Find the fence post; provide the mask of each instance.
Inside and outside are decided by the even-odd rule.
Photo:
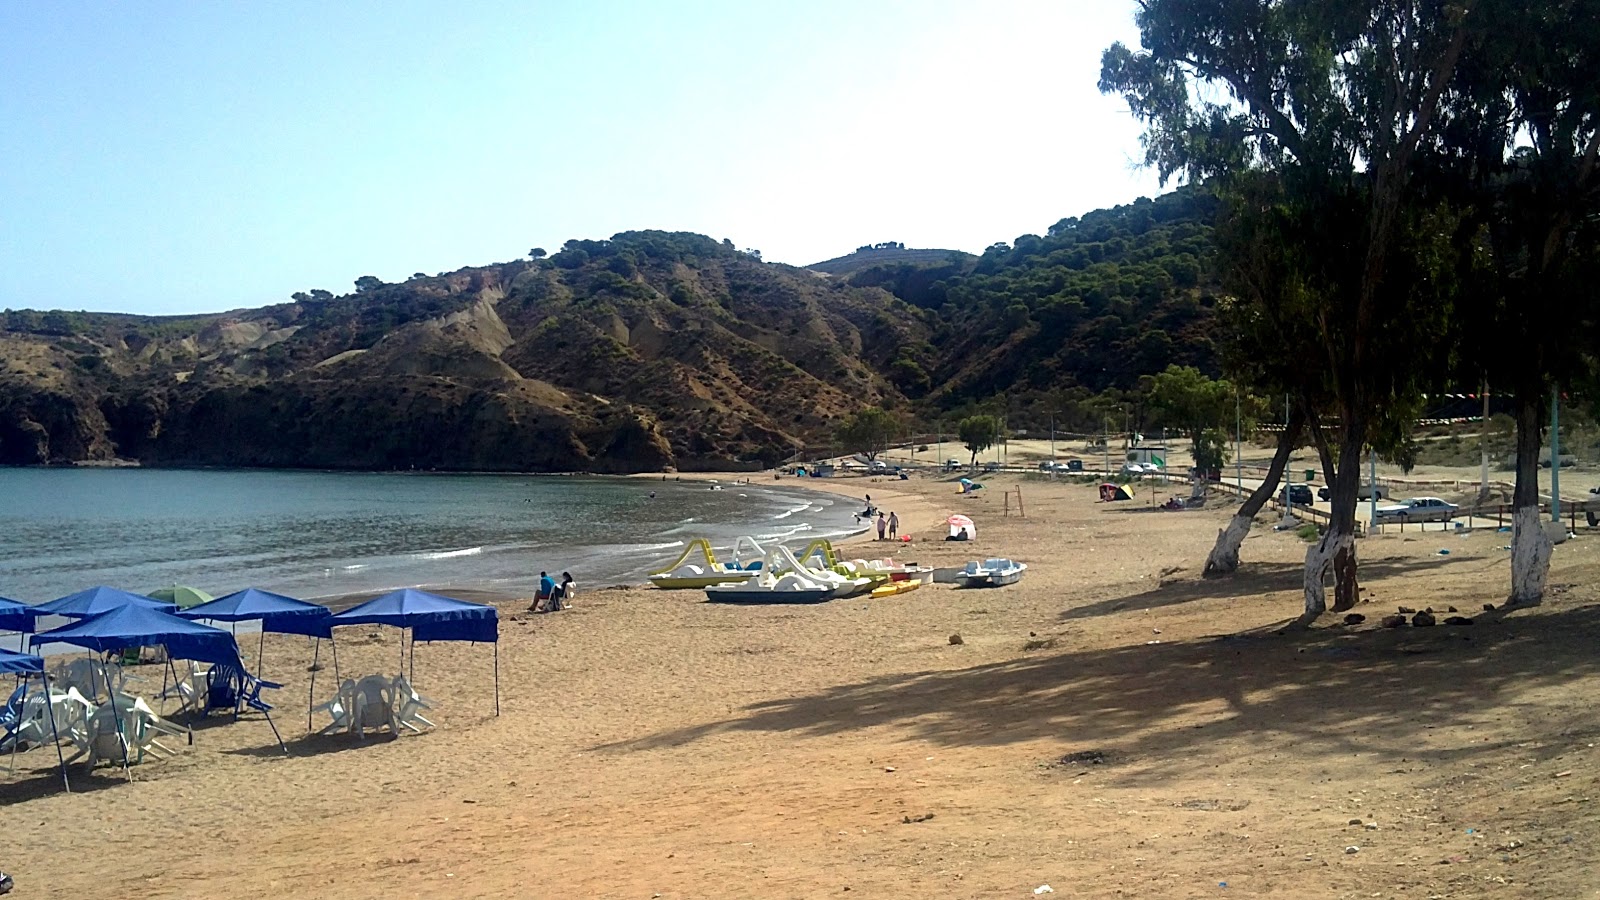
[[[1026,518],[1020,483],[1016,488],[1018,499],[1018,503],[1019,517]]]

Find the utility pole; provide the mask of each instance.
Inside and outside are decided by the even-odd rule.
[[[1056,474],[1055,467],[1057,457],[1056,452],[1056,425],[1053,413],[1050,422],[1051,436],[1050,434],[1051,456],[1051,476],[1053,480]]]
[[[1235,455],[1236,465],[1236,486],[1242,494],[1242,409],[1240,395],[1236,387],[1235,391],[1236,407],[1236,451]]]
[[[1369,522],[1368,535],[1375,533],[1376,527],[1376,510],[1378,495],[1375,467],[1376,461],[1375,449],[1369,449],[1369,490],[1370,494],[1369,511]]]
[[[1292,462],[1285,466],[1283,479],[1284,483],[1283,489],[1284,493],[1284,521],[1286,522],[1291,516],[1292,505],[1291,501],[1292,495],[1291,488],[1293,483],[1292,474]],[[1285,394],[1285,409],[1284,428],[1287,433],[1290,414],[1290,396]]]
[[[1112,474],[1109,455],[1109,430],[1110,418],[1108,415],[1104,421],[1104,427],[1103,448],[1105,456],[1105,460],[1104,464],[1106,477],[1110,478]]]
[[[1551,434],[1550,447],[1552,472],[1551,477],[1552,521],[1557,523],[1561,522],[1560,495],[1560,479],[1559,475],[1560,463],[1559,404],[1559,387],[1552,387],[1551,416]]]
[[[1489,496],[1489,421],[1490,417],[1489,406],[1489,394],[1486,379],[1482,384],[1483,413],[1481,424],[1481,456],[1480,489],[1478,495],[1478,501],[1480,505],[1486,502]]]

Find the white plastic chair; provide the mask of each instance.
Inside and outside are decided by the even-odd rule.
[[[130,764],[142,762],[146,754],[169,757],[177,755],[175,751],[159,742],[156,735],[187,736],[187,731],[162,719],[142,698],[120,693],[114,696],[113,702],[101,705],[89,718],[86,748],[88,759],[87,766],[92,769],[102,760],[120,763],[125,757]]]
[[[399,726],[394,713],[392,681],[381,675],[368,675],[354,685],[350,710],[350,730],[362,738],[368,728],[387,727],[392,734],[398,734]]]
[[[188,672],[186,676],[160,695],[159,699],[168,699],[175,698],[181,701],[177,713],[190,712],[204,714],[209,690],[209,676],[210,668],[201,668],[192,661],[188,661]]]
[[[20,742],[36,746],[52,743],[52,717],[54,721],[54,734],[81,747],[87,738],[87,721],[97,707],[87,699],[73,686],[64,691],[50,690],[48,705],[43,690],[31,691],[24,699],[16,727],[2,748],[8,750]]]
[[[436,725],[421,714],[421,709],[432,709],[431,702],[417,693],[404,674],[395,678],[393,684],[393,695],[395,706],[395,718],[398,723],[416,733],[421,733],[422,729],[418,726],[418,722],[431,728]]]
[[[319,735],[341,730],[352,731],[355,684],[354,680],[346,679],[341,685],[337,694],[331,699],[312,708],[312,713],[327,712],[333,720],[326,726],[317,731]]]
[[[51,679],[63,689],[76,687],[84,696],[97,698],[108,695],[113,690],[123,690],[125,682],[125,674],[121,666],[114,663],[103,663],[89,658],[77,658],[56,667],[51,674]],[[107,684],[108,674],[111,684]]]

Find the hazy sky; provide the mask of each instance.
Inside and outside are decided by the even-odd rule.
[[[971,251],[1045,229],[1059,219],[1157,192],[1154,174],[1136,167],[1138,128],[1119,99],[1096,91],[1100,51],[1114,41],[1137,42],[1127,0],[854,0],[850,2],[384,2],[134,3],[7,0],[0,10],[0,306],[164,313],[211,311],[283,301],[292,291],[320,287],[343,293],[364,273],[388,280],[517,258],[533,247],[645,228],[696,231],[762,251],[765,259],[804,265],[882,241]]]

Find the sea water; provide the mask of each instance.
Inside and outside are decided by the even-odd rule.
[[[540,571],[571,572],[580,586],[631,582],[675,558],[689,540],[703,536],[724,550],[741,534],[793,546],[862,530],[853,515],[863,505],[851,499],[801,491],[770,481],[712,483],[639,478],[238,470],[0,468],[0,596],[36,604],[101,584],[142,592],[180,583],[220,596],[249,586],[306,599],[403,587],[474,586],[531,597]]]

